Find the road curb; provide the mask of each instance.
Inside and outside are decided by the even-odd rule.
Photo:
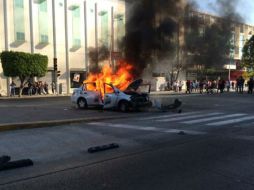
[[[55,98],[62,98],[67,97],[67,98],[71,96],[72,95],[43,95],[45,96],[41,95],[37,95],[39,96],[33,95],[35,96],[27,96],[17,97],[19,96],[14,97],[4,96],[0,97],[0,100],[27,100],[36,99],[40,99]]]
[[[0,124],[0,132],[16,130],[29,129],[37,128],[50,127],[61,125],[69,124],[73,123],[88,122],[100,121],[105,120],[114,119],[118,119],[129,118],[133,116],[127,115],[125,116],[110,116],[100,117],[84,118],[68,119],[60,120],[42,121],[29,122],[17,123],[12,123]]]

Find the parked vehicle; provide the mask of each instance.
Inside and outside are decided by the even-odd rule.
[[[120,111],[125,112],[132,110],[138,110],[142,108],[146,108],[152,106],[152,103],[149,98],[150,89],[150,85],[145,85],[148,92],[141,92],[141,88],[143,80],[139,79],[130,84],[126,90],[122,91],[117,88],[111,84],[104,83],[103,88],[103,93],[96,91],[96,83],[84,83],[81,88],[75,89],[71,97],[71,102],[77,105],[79,109],[84,109],[90,107],[101,107],[104,109],[116,109]]]

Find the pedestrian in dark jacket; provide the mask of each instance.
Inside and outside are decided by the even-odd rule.
[[[248,87],[248,93],[251,94],[253,93],[254,81],[252,76],[247,83]]]
[[[244,84],[244,80],[242,76],[241,75],[238,81],[239,85],[238,83],[239,90],[238,88],[239,92],[239,93],[243,93]]]
[[[192,81],[188,80],[186,82],[186,93],[191,93],[191,82]]]

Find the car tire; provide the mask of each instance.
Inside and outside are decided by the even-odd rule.
[[[83,109],[87,108],[87,103],[85,99],[84,98],[80,98],[77,103],[77,105],[79,109]]]
[[[120,102],[119,107],[118,105],[119,111],[124,112],[128,112],[129,111],[129,107],[128,102],[122,101],[124,102]]]

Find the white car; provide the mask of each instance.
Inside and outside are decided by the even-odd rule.
[[[96,83],[84,83],[82,87],[75,89],[71,97],[71,102],[78,106],[78,108],[84,109],[90,107],[101,107],[104,109],[116,109],[125,112],[131,110],[137,110],[141,108],[148,107],[152,106],[152,103],[149,98],[150,86],[146,85],[148,88],[148,92],[144,93],[145,92],[138,92],[143,81],[142,79],[139,79],[130,84],[125,91],[121,91],[117,88],[112,85],[113,84],[104,83],[103,89],[104,91],[104,95],[101,94],[101,92],[94,90],[88,90],[90,85],[96,86]]]

